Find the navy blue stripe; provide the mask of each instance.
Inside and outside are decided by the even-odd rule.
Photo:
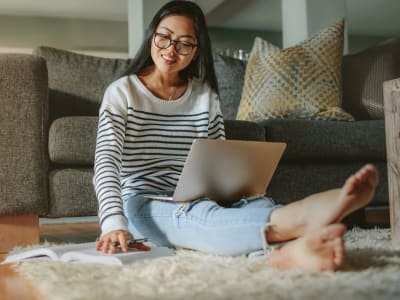
[[[153,116],[168,117],[180,117],[189,118],[197,116],[205,115],[209,115],[209,111],[208,113],[207,111],[193,114],[162,114],[149,112],[147,111],[137,110],[131,107],[128,107],[128,110],[132,110],[137,113],[141,113],[147,115]],[[130,114],[128,113],[128,116],[133,116]],[[134,116],[136,116],[137,115],[132,115]]]

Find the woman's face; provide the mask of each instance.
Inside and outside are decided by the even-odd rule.
[[[193,47],[198,44],[192,19],[186,16],[176,15],[171,15],[164,18],[159,24],[152,39],[151,48],[151,55],[157,69],[161,71],[161,72],[170,73],[178,72],[186,68],[197,55],[197,47]]]

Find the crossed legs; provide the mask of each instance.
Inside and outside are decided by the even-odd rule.
[[[378,171],[373,165],[368,164],[347,179],[342,188],[332,190],[312,195],[301,200],[277,209],[271,214],[270,221],[266,236],[268,242],[275,242],[290,241],[284,245],[275,249],[271,254],[267,263],[269,266],[284,269],[299,268],[321,270],[335,270],[341,266],[345,258],[343,236],[346,230],[345,226],[340,223],[346,216],[370,202],[373,197],[378,181]]]

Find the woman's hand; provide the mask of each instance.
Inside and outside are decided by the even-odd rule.
[[[124,252],[127,252],[128,247],[127,246],[127,241],[133,238],[132,233],[131,235],[128,231],[122,230],[115,230],[101,236],[100,239],[96,244],[96,250],[99,251],[101,250],[104,253],[114,254],[114,253],[118,252],[119,248]],[[118,248],[116,245],[112,245],[112,243],[120,245],[119,246]]]
[[[128,240],[133,240],[133,236],[130,232],[123,230],[115,230],[101,236],[99,241],[96,244],[96,250],[104,253],[113,254],[119,252],[120,249],[123,252],[127,252],[129,247],[137,248],[137,249],[145,251],[150,250],[150,248],[142,243],[138,243],[128,244]]]

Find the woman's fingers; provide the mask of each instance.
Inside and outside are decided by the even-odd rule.
[[[127,238],[125,235],[119,235],[119,239],[120,249],[123,251],[121,252],[126,252],[128,251]]]
[[[126,252],[128,251],[128,248],[134,248],[143,251],[148,251],[152,248],[142,243],[148,239],[139,239],[138,242],[128,242],[133,240],[133,235],[126,231],[120,230],[116,230],[118,231],[113,231],[101,237],[101,238],[96,244],[96,250],[107,254],[113,254],[119,252],[119,251]]]
[[[103,243],[103,240],[99,240],[98,242],[97,240],[95,247],[96,251],[100,251],[102,247]]]
[[[134,238],[133,237],[129,232],[121,230],[116,230],[102,236],[100,240],[96,244],[96,250],[101,251],[104,253],[112,254],[117,253],[120,249],[124,252],[128,251],[127,240]]]
[[[148,246],[142,243],[129,243],[128,246],[129,248],[133,248],[143,251],[147,251],[151,250],[151,247]]]

